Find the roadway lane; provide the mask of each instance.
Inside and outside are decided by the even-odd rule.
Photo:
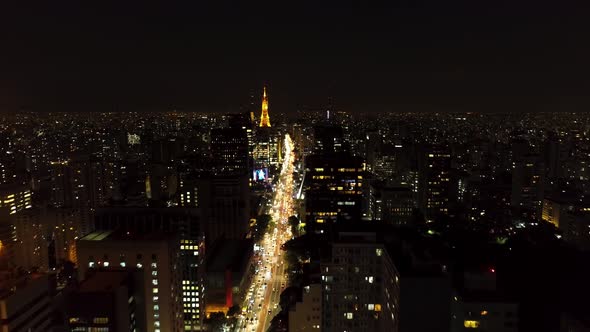
[[[293,214],[293,169],[294,155],[292,142],[288,134],[285,137],[285,149],[284,158],[279,177],[274,193],[272,202],[271,215],[276,227],[265,234],[260,244],[261,248],[260,262],[258,264],[258,271],[250,288],[251,296],[247,297],[243,307],[247,308],[244,318],[237,327],[235,331],[262,332],[267,330],[273,317],[280,309],[279,304],[281,291],[286,284],[284,256],[280,248],[282,244],[290,239],[292,235],[287,219]]]

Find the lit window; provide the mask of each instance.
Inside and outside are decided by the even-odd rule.
[[[372,310],[370,311],[374,310],[374,304],[368,304],[368,310]]]
[[[368,282],[370,283],[373,283],[374,280],[373,276],[369,276],[368,278]]]
[[[126,263],[125,262],[121,262],[120,265],[122,267],[126,267]]]
[[[153,293],[156,294],[158,293],[158,288],[153,288]]]
[[[376,255],[378,256],[382,256],[382,254],[383,250],[379,248],[377,249],[376,250]]]
[[[481,316],[484,316],[488,314],[488,311],[484,310],[482,311],[481,312]]]
[[[137,265],[137,268],[141,268],[144,266],[140,263],[137,263],[136,267]]]
[[[380,312],[382,308],[381,309],[381,304],[375,304],[374,309],[375,311]]]
[[[479,321],[471,320],[465,320],[464,323],[464,327],[467,328],[478,328],[480,326],[480,322]]]
[[[351,320],[352,318],[353,320],[353,313],[350,312],[345,314],[347,319]]]
[[[103,265],[105,267],[107,267],[111,264],[108,262],[104,262]]]
[[[96,317],[93,319],[93,323],[96,324],[108,324],[109,320],[108,317]]]

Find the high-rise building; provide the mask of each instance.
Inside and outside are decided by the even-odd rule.
[[[187,329],[183,321],[183,297],[186,293],[183,288],[182,258],[180,252],[179,240],[175,237],[160,233],[148,233],[140,235],[122,231],[97,231],[87,235],[78,241],[78,254],[79,260],[78,269],[80,277],[84,278],[89,269],[126,268],[132,270],[138,269],[142,272],[144,281],[142,290],[138,290],[144,300],[141,304],[146,314],[146,332],[161,332],[165,331],[176,332],[191,330],[192,326]],[[193,302],[194,308],[200,308],[201,302]]]
[[[371,185],[370,209],[372,219],[378,220],[390,224],[403,225],[408,223],[412,216],[415,205],[411,188],[407,187],[400,187],[388,186],[382,183],[376,183]]]
[[[269,163],[273,168],[278,169],[282,160],[282,140],[278,132],[272,132],[269,138]]]
[[[73,289],[64,290],[65,300],[65,306],[64,311],[67,325],[70,331],[106,331],[110,332],[129,331],[143,331],[147,330],[145,306],[140,305],[145,302],[142,285],[145,281],[141,270],[131,271],[121,268],[121,270],[113,269],[99,271],[95,270],[92,274]]]
[[[207,172],[192,174],[181,180],[182,186],[178,197],[180,206],[189,207],[203,222],[203,230],[207,233],[207,244],[212,244],[222,237],[229,239],[244,239],[248,231],[250,216],[250,207],[249,184],[247,175],[212,175]]]
[[[360,221],[363,210],[364,195],[363,179],[365,168],[365,164],[362,158],[351,155],[343,135],[342,128],[337,126],[315,126],[314,131],[315,146],[313,154],[308,156],[305,160],[305,177],[304,181],[305,201],[305,221],[308,231],[323,233],[337,220],[347,220]]]
[[[587,251],[590,250],[590,216],[588,212],[590,208],[585,208],[584,211],[569,211],[560,217],[559,227],[563,234],[563,239],[572,244],[581,250]]]
[[[432,145],[424,148],[420,153],[418,160],[419,173],[418,176],[418,205],[425,213],[427,218],[431,219],[438,215],[447,215],[450,203],[451,183],[450,184],[451,161],[450,151],[447,146],[441,145]]]
[[[0,330],[4,332],[33,331],[49,331],[51,322],[51,300],[49,296],[49,283],[47,275],[26,273],[21,275],[13,271],[0,271]]]
[[[544,163],[540,160],[540,156],[535,154],[527,154],[522,156],[514,162],[512,173],[512,187],[511,204],[513,207],[522,208],[530,211],[534,214],[536,218],[540,218],[542,213],[542,201],[544,194],[544,182],[545,170]]]
[[[332,245],[332,256],[329,261],[321,264],[322,304],[322,330],[331,331],[398,331],[400,286],[398,272],[384,245],[377,240],[377,234],[373,232],[340,232]]]
[[[331,154],[329,155],[310,155],[305,161],[305,222],[309,231],[321,233],[327,230],[331,224],[339,220],[352,220],[357,221],[361,218],[363,190],[363,177],[364,167],[362,159],[345,154]]]
[[[51,201],[54,206],[58,207],[81,208],[79,207],[95,208],[104,205],[113,195],[116,188],[116,183],[115,164],[93,159],[87,155],[80,155],[67,160],[56,161],[50,162],[51,172]]]
[[[247,174],[249,169],[248,165],[249,157],[249,144],[247,132],[241,128],[218,128],[211,130],[211,152],[217,172],[221,174]]]
[[[376,172],[377,159],[380,153],[382,142],[383,136],[377,131],[370,131],[366,133],[365,148],[365,157],[367,165],[367,170],[371,172]]]
[[[16,247],[17,235],[15,225],[15,216],[20,213],[28,209],[32,208],[32,192],[26,185],[18,184],[8,184],[4,185],[0,185],[0,265],[5,268],[12,267],[16,264]]]
[[[201,328],[204,317],[203,312],[205,305],[205,278],[204,274],[205,264],[205,240],[204,231],[206,220],[199,209],[181,208],[156,208],[115,207],[98,209],[95,218],[95,226],[97,230],[116,230],[133,234],[150,234],[154,232],[173,235],[178,237],[177,245],[180,249],[181,258],[179,268],[176,273],[180,275],[182,282],[184,314],[184,326],[186,330],[197,330]],[[78,261],[81,257],[78,249]],[[194,306],[197,301],[200,306]]]
[[[263,87],[263,95],[261,111],[261,118],[260,122],[259,127],[264,127],[268,128],[271,127],[268,110],[268,97],[266,91],[266,87]]]
[[[19,212],[32,207],[32,194],[30,189],[28,186],[21,184],[8,184],[0,186],[0,211],[9,215],[13,215]]]
[[[30,167],[31,169],[30,157],[21,152],[12,150],[10,142],[5,149],[0,149],[0,184],[23,183],[30,180]],[[1,136],[0,138],[0,144],[3,144]]]
[[[253,152],[254,164],[254,170],[269,168],[276,171],[280,165],[282,149],[282,140],[279,132],[270,128],[264,128],[259,128],[256,132],[255,143]]]
[[[338,126],[328,125],[319,125],[314,127],[314,154],[328,154],[344,152],[349,152],[349,148],[346,142],[344,137],[344,133],[342,127]]]
[[[253,154],[255,146],[254,133],[254,114],[253,112],[250,114],[246,113],[230,114],[228,122],[229,128],[240,129],[245,132],[247,137],[248,143],[248,169],[251,173],[254,167],[253,160]]]
[[[255,140],[255,144],[253,152],[254,166],[254,170],[262,169],[270,167],[271,153],[270,140],[270,136],[268,132],[264,131],[258,130],[256,134]]]
[[[322,324],[322,284],[312,284],[307,286],[303,287],[302,297],[301,301],[296,302],[293,308],[289,312],[288,320],[289,322],[289,327],[288,331],[299,332],[320,331]]]
[[[559,228],[561,224],[565,221],[568,212],[575,212],[582,211],[584,207],[582,207],[579,200],[572,197],[567,197],[560,195],[555,195],[553,196],[548,196],[544,197],[542,205],[542,214],[541,216],[543,220],[552,224],[556,227]]]
[[[65,261],[77,263],[76,246],[76,239],[90,232],[93,228],[93,224],[91,220],[91,214],[85,209],[43,207],[30,209],[14,215],[14,224],[16,231],[16,262],[18,266],[28,270],[38,268],[42,271],[57,267],[58,263]]]
[[[207,228],[208,234],[213,239],[219,238],[223,236],[227,239],[244,239],[248,231],[250,212],[250,201],[247,176],[240,176],[238,177],[218,177],[213,179],[212,194],[210,197],[212,215]]]
[[[301,152],[303,152],[305,148],[305,139],[304,130],[301,124],[297,123],[296,123],[294,124],[293,124],[290,131],[290,135],[294,144],[295,148]]]
[[[152,162],[168,164],[178,159],[180,155],[184,152],[185,144],[184,140],[180,137],[169,136],[155,141],[152,144],[152,154],[151,158]]]

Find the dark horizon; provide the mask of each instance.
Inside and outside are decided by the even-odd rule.
[[[582,111],[590,107],[590,100],[586,92],[590,85],[589,47],[586,41],[590,30],[577,3],[570,1],[552,5],[542,3],[501,1],[488,5],[425,1],[412,5],[399,3],[368,8],[345,3],[319,5],[309,2],[287,8],[266,6],[259,8],[226,2],[216,5],[193,5],[158,7],[121,5],[116,8],[92,8],[75,4],[53,4],[31,9],[17,5],[2,9],[4,51],[0,57],[0,112],[31,111],[162,111],[235,112],[248,103],[251,89],[258,109],[263,84],[269,85],[270,111],[289,113],[299,109],[322,109],[331,97],[337,110],[356,112],[389,111],[529,112],[542,111]]]

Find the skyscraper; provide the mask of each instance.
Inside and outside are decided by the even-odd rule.
[[[180,259],[178,268],[175,273],[180,275],[182,283],[184,314],[184,324],[185,330],[198,330],[202,325],[203,318],[202,311],[205,305],[204,296],[204,271],[205,241],[202,230],[203,217],[198,209],[176,208],[123,208],[105,208],[97,210],[95,222],[97,230],[118,230],[136,235],[158,233],[170,234],[179,237],[177,245],[180,249]],[[84,263],[80,260],[83,259],[79,249],[78,254],[79,265]],[[161,331],[168,331],[166,328]],[[200,304],[195,306],[196,302]]]
[[[315,144],[314,153],[305,159],[305,221],[308,231],[323,233],[330,227],[329,225],[339,220],[360,221],[362,213],[363,177],[365,165],[362,158],[351,155],[343,136],[342,128],[337,126],[315,126],[314,131]]]
[[[10,185],[0,185],[0,266],[6,267],[15,265],[15,246],[17,239],[15,224],[15,219],[16,215],[28,209],[32,208],[32,192],[26,185],[10,184]]]
[[[194,330],[192,325],[186,325],[187,321],[183,317],[183,297],[186,293],[182,286],[186,283],[183,279],[181,254],[179,250],[178,240],[175,236],[158,233],[133,234],[129,232],[111,231],[98,231],[89,234],[78,241],[79,265],[80,276],[85,276],[88,269],[115,269],[126,268],[130,270],[139,270],[143,275],[143,289],[137,292],[142,295],[141,305],[146,314],[147,332],[153,332]],[[199,300],[191,304],[196,312],[201,304]],[[188,303],[184,302],[185,311]],[[180,251],[185,248],[181,244]],[[201,292],[199,289],[192,292]]]
[[[268,111],[268,99],[266,91],[266,87],[263,88],[263,89],[262,110],[260,123],[259,127],[271,127]]]
[[[446,145],[432,145],[424,148],[421,152],[418,159],[419,169],[419,190],[418,205],[425,212],[428,219],[431,219],[438,215],[447,215],[449,206],[451,160],[450,151]]]
[[[372,232],[340,232],[332,245],[332,256],[330,261],[321,264],[322,280],[322,330],[331,331],[398,331],[400,286],[399,281],[399,274],[386,248],[378,239],[377,233]]]
[[[340,220],[360,221],[361,217],[363,174],[363,162],[361,158],[351,156],[347,154],[334,154],[330,155],[310,155],[305,162],[305,220],[308,231],[322,233],[328,229],[330,224]]]
[[[128,271],[123,268],[115,269],[111,270],[93,271],[94,273],[83,281],[77,287],[64,290],[65,300],[65,308],[66,323],[70,331],[146,331],[146,308],[140,304],[145,302],[143,291],[143,271],[140,269]]]
[[[248,171],[249,147],[247,132],[240,128],[219,128],[211,130],[211,152],[213,157],[217,172],[225,174],[231,173],[234,174],[246,174]]]

